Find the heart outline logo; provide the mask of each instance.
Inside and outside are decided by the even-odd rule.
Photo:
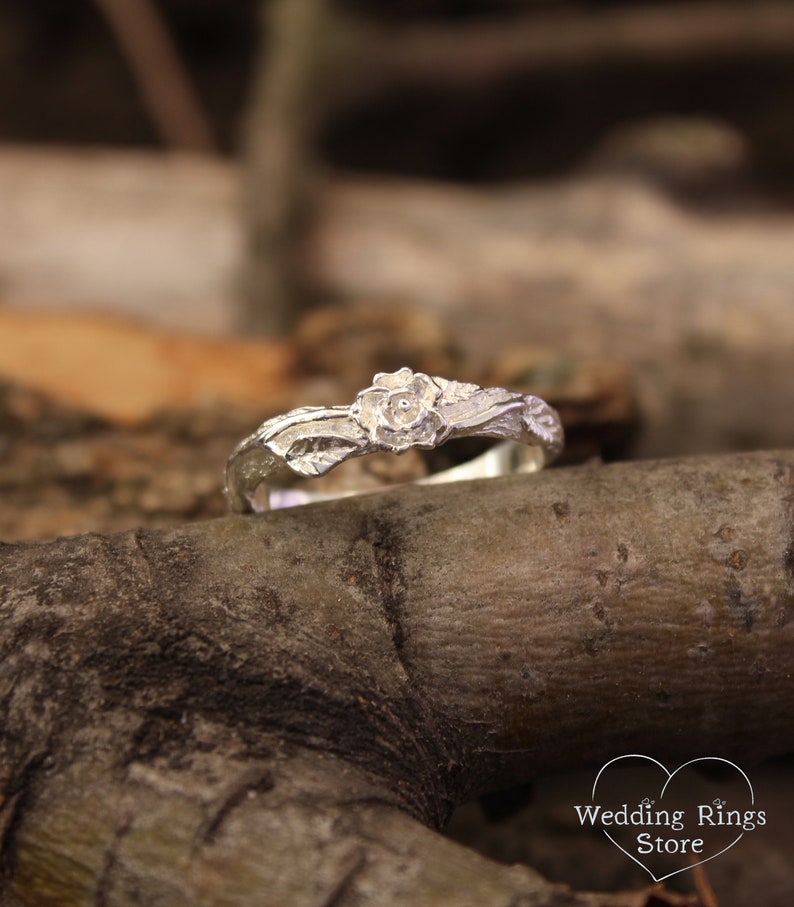
[[[687,767],[700,762],[719,762],[730,766],[738,772],[744,779],[750,792],[750,802],[754,807],[755,801],[754,791],[748,776],[739,766],[727,759],[715,756],[699,757],[682,764],[671,773],[666,766],[654,758],[641,754],[627,754],[613,759],[604,764],[596,776],[590,798],[594,801],[599,780],[604,772],[609,766],[626,759],[644,759],[661,768],[667,778],[661,790],[660,799],[664,797],[665,792],[675,776]],[[744,830],[739,834],[737,838],[717,853],[691,864],[658,877],[636,857],[629,852],[611,836],[605,827],[601,829],[610,842],[649,874],[653,880],[657,883],[710,861],[725,853],[738,843],[744,835]]]

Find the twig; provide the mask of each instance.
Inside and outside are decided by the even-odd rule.
[[[692,865],[693,874],[696,890],[703,907],[719,907],[715,893],[711,885],[702,863],[695,863],[694,857],[690,857],[689,861]]]
[[[96,0],[97,5],[105,17],[129,65],[145,106],[156,128],[167,145],[174,148],[209,153],[217,150],[211,127],[156,5],[152,0]]]

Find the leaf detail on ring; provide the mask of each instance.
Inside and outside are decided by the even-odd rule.
[[[302,438],[294,442],[283,457],[292,471],[305,477],[317,477],[325,474],[360,449],[361,445],[348,438],[336,436]]]

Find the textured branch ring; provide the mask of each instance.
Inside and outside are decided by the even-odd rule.
[[[227,462],[225,495],[234,512],[262,511],[340,495],[301,491],[288,487],[296,479],[322,476],[347,459],[382,451],[401,453],[411,448],[432,449],[452,439],[466,437],[490,437],[505,442],[469,462],[419,480],[423,482],[454,481],[520,472],[534,472],[553,460],[563,448],[563,431],[557,412],[540,398],[500,388],[483,388],[473,384],[447,380],[402,368],[398,372],[376,374],[372,385],[359,393],[351,406],[303,407],[267,421],[237,446]],[[267,496],[256,493],[264,482]]]

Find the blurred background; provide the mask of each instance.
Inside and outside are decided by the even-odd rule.
[[[3,0],[0,23],[0,540],[9,541],[177,523],[224,514],[220,476],[231,446],[264,419],[298,405],[345,403],[378,372],[408,365],[433,374],[536,392],[560,408],[569,441],[564,463],[794,446],[794,2],[499,0],[186,0]],[[589,846],[567,861],[569,787],[557,795],[547,786],[535,798],[547,808],[516,813],[516,797],[456,819],[456,833],[497,857],[528,860],[554,878],[585,887],[617,887],[646,881]],[[720,903],[789,904],[792,829],[778,826],[755,853],[713,863]],[[789,789],[774,768],[768,776],[778,799]],[[429,468],[417,459],[401,466],[400,478]]]

